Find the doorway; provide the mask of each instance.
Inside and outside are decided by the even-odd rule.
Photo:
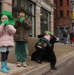
[[[58,26],[57,29],[58,36],[60,40],[60,42],[63,42],[63,35],[64,31],[67,31],[68,35],[70,33],[70,29],[69,26]]]

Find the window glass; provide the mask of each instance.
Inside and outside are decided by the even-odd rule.
[[[63,6],[63,0],[60,0],[60,6]]]
[[[63,17],[63,11],[60,11],[60,17]]]
[[[67,11],[67,17],[69,17],[69,11]]]
[[[41,9],[41,27],[40,25],[41,34],[43,34],[45,30],[50,30],[51,22],[51,13],[46,10],[42,8]]]

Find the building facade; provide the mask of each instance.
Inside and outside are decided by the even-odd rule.
[[[55,17],[54,21],[55,19],[54,25],[55,23],[54,27],[55,35],[57,35],[62,41],[63,37],[63,33],[65,30],[69,33],[72,32],[72,27],[71,14],[71,0],[54,0],[54,1],[56,8],[54,13]]]
[[[72,23],[72,28],[74,33],[74,0],[71,0],[71,4],[72,16],[71,15]]]
[[[8,10],[12,12],[14,17],[17,18],[18,14],[18,10],[22,7],[24,7],[26,11],[26,17],[30,19],[31,19],[32,23],[32,29],[29,33],[29,36],[35,37],[40,34],[44,34],[42,33],[46,30],[49,30],[53,32],[54,32],[54,4],[53,0],[0,0],[1,1],[0,6],[1,7],[2,5],[2,10],[5,10],[3,9]]]

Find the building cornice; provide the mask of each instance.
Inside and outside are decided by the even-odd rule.
[[[39,6],[41,6],[41,0],[30,0],[35,3]]]
[[[48,5],[52,5],[50,6],[54,7],[54,2],[52,2],[48,0],[42,0],[45,1]]]

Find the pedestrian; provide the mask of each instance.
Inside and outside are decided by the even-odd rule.
[[[67,36],[68,34],[66,30],[63,32],[63,36],[64,44],[68,43],[67,42]]]
[[[9,50],[10,52],[11,50],[14,46],[14,42],[13,35],[15,34],[16,30],[13,25],[15,24],[15,20],[13,16],[12,18],[12,13],[6,10],[3,10],[1,14],[0,12],[0,20],[1,18],[0,23],[0,45],[1,59],[1,71],[5,73],[8,73],[10,70],[10,68],[7,63],[8,61]]]
[[[31,28],[31,20],[25,18],[25,9],[23,8],[21,8],[18,13],[19,15],[15,25],[16,30],[17,30],[14,36],[15,44],[15,53],[17,60],[17,67],[22,67],[20,66],[26,67],[27,65],[26,61],[27,59],[28,45],[28,32]]]
[[[70,41],[73,46],[74,44],[74,32],[70,33]]]

